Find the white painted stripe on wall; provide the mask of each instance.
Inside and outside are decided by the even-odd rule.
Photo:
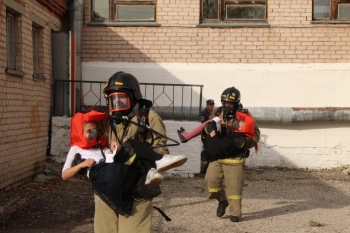
[[[203,107],[205,104],[205,100],[210,98],[215,100],[216,103],[220,103],[220,95],[225,88],[234,86],[240,90],[242,97],[242,103],[247,107],[350,107],[350,96],[348,92],[350,85],[350,64],[346,63],[298,64],[199,64],[195,63],[191,64],[187,63],[124,63],[102,62],[82,62],[82,68],[83,80],[97,80],[106,81],[113,74],[118,71],[123,71],[132,73],[140,82],[182,84],[197,84],[204,85],[203,94]]]
[[[350,107],[350,63],[324,64],[195,64],[173,63],[121,63],[99,62],[83,62],[83,80],[101,80],[105,81],[114,73],[120,70],[131,73],[141,82],[182,84],[204,84],[202,105],[205,106],[205,100],[211,98],[220,105],[220,96],[222,91],[229,86],[234,86],[241,91],[243,105],[247,108],[252,107]],[[262,136],[259,145],[261,150],[257,155],[253,153],[247,161],[248,166],[279,166],[309,168],[330,168],[350,164],[350,123],[334,122],[320,122],[316,123],[294,123],[289,125],[277,124],[260,124]],[[194,158],[200,154],[201,144],[199,140],[196,145],[188,144],[169,148],[173,154],[190,154]],[[169,136],[177,138],[176,130],[186,122],[166,123]],[[185,170],[199,169],[199,160],[194,159],[185,166],[192,166]],[[185,124],[193,128],[199,123],[189,122]]]

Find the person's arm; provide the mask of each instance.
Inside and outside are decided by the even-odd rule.
[[[205,122],[205,116],[204,111],[201,111],[199,117],[199,119],[201,123]]]
[[[73,167],[69,168],[68,168],[62,172],[62,179],[65,180],[66,180],[72,177],[78,173],[82,168],[90,167],[94,166],[95,162],[95,160],[91,158],[89,158],[85,160],[86,161],[80,163]]]
[[[74,146],[72,146],[69,151],[64,165],[62,170],[62,174],[61,176],[63,180],[66,180],[72,177],[79,172],[80,169],[86,167],[91,164],[93,165],[96,162],[92,159],[88,159],[81,163],[73,167],[72,168],[72,163],[75,157],[75,154],[79,152],[78,149],[78,147]],[[92,160],[94,161],[91,161]],[[86,162],[87,161],[89,162]]]

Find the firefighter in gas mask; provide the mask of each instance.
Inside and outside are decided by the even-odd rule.
[[[219,203],[217,209],[217,216],[222,217],[225,213],[227,207],[229,207],[230,220],[233,222],[238,222],[242,214],[241,210],[242,194],[244,179],[244,168],[246,156],[249,156],[249,149],[256,145],[260,138],[260,131],[255,121],[254,128],[254,139],[246,137],[235,137],[232,145],[239,149],[228,155],[223,155],[222,159],[210,160],[205,179],[209,193],[209,199],[217,199]],[[224,122],[218,134],[222,138],[227,137],[234,132],[234,127],[238,124],[236,116],[236,111],[244,111],[248,113],[248,111],[243,109],[241,102],[240,104],[241,96],[239,90],[234,87],[229,87],[222,92],[221,97],[222,106],[213,110],[210,119],[212,119],[217,116]],[[225,180],[226,194],[223,186],[223,179]]]
[[[149,145],[166,145],[168,139],[160,135],[166,135],[165,126],[162,120],[158,114],[150,109],[152,102],[142,98],[139,82],[134,76],[128,73],[118,72],[111,76],[104,87],[103,92],[106,98],[109,111],[111,125],[109,135],[109,143],[113,142],[117,142],[118,146],[122,145],[130,139],[137,139],[149,143]],[[153,208],[152,199],[140,197],[134,197],[134,204],[132,214],[128,217],[116,214],[107,204],[97,197],[98,201],[95,197],[95,232],[112,232],[116,233],[127,232],[150,232],[151,228],[152,212]],[[154,151],[161,155],[169,154],[169,152],[166,146],[155,147]],[[160,134],[154,134],[145,129],[147,128],[139,126],[145,124]],[[137,124],[132,123],[137,122]]]

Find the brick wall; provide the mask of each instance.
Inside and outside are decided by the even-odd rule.
[[[281,0],[268,1],[268,22],[271,28],[197,28],[199,21],[199,0],[180,0],[176,1],[158,0],[157,13],[157,23],[162,25],[158,27],[102,27],[84,26],[83,33],[82,60],[86,62],[93,61],[124,62],[158,62],[203,63],[332,63],[349,62],[350,56],[350,27],[346,24],[311,24],[312,14],[312,0],[285,1]],[[90,21],[90,2],[85,0],[85,24]]]
[[[0,189],[9,188],[13,185],[23,182],[44,169],[44,165],[48,143],[48,136],[51,99],[51,32],[50,23],[60,27],[61,25],[61,19],[36,1],[31,0],[15,1],[6,0],[5,4],[20,4],[26,10],[20,17],[21,22],[17,39],[22,43],[17,53],[20,58],[20,69],[26,74],[23,76],[12,75],[5,72],[7,64],[6,57],[6,6],[2,0],[0,0],[0,100]],[[30,15],[34,15],[46,22],[41,34],[42,48],[43,52],[40,58],[43,73],[45,80],[33,78],[32,20],[30,19]]]

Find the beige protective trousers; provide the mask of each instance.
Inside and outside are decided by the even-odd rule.
[[[229,205],[229,215],[239,217],[241,217],[242,213],[242,194],[244,182],[244,164],[239,164],[231,165],[223,164],[217,161],[212,161],[214,162],[210,162],[206,173],[205,180],[208,190],[210,194],[208,198],[211,199],[216,199],[220,201],[228,199]],[[226,196],[223,183],[225,181],[227,197]]]
[[[95,206],[94,229],[94,233],[150,233],[151,231],[152,218],[153,204],[151,200],[134,201],[132,214],[128,218],[121,215],[117,215],[107,204],[96,195],[95,195]]]

